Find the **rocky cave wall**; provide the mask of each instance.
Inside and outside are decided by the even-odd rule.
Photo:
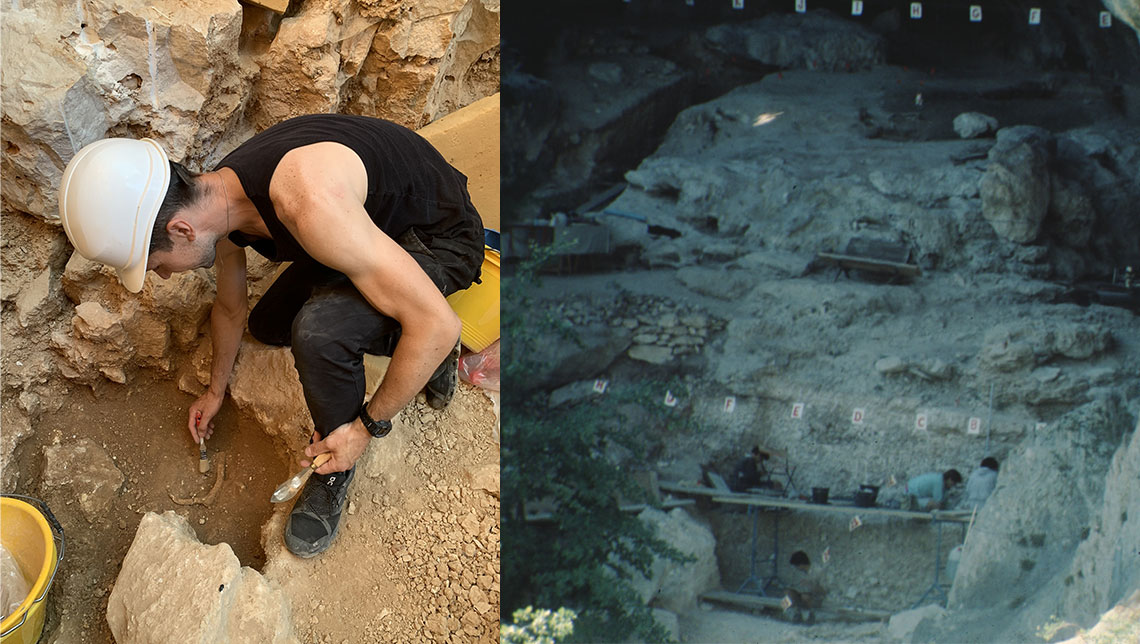
[[[0,279],[4,438],[0,465],[5,465],[40,413],[60,408],[68,385],[130,381],[143,369],[177,379],[184,390],[198,394],[208,381],[209,343],[204,333],[214,289],[212,273],[201,270],[148,282],[139,297],[127,297],[111,270],[74,255],[58,222],[56,192],[63,169],[76,150],[105,136],[152,137],[189,168],[206,170],[250,135],[286,118],[306,113],[337,112],[376,116],[416,128],[499,90],[499,0],[374,1],[338,0],[294,0],[285,15],[230,0],[190,3],[174,0],[155,3],[92,1],[69,4],[25,1],[6,6],[3,17],[2,218],[2,269]],[[247,349],[236,366],[231,392],[238,403],[268,428],[305,426],[309,421],[302,406],[277,404],[294,396],[297,387],[287,352]],[[257,296],[275,267],[251,255],[251,294]],[[281,383],[253,385],[248,373],[280,373]],[[4,467],[4,488],[18,484],[15,468]]]
[[[661,479],[697,482],[709,467],[725,474],[756,441],[790,453],[801,494],[815,484],[849,496],[858,486],[950,467],[968,472],[987,454],[1005,463],[994,508],[979,516],[955,585],[954,611],[992,611],[927,623],[915,636],[941,642],[953,620],[980,624],[958,638],[1023,640],[1054,613],[1087,626],[1138,583],[1128,559],[1137,533],[1122,482],[1136,468],[1134,426],[1140,411],[1140,318],[1122,308],[1065,303],[1066,282],[1082,278],[1105,279],[1137,257],[1138,222],[1132,205],[1140,194],[1140,78],[1121,61],[1140,61],[1140,44],[1132,27],[1054,23],[1034,41],[982,39],[974,58],[930,69],[935,47],[908,55],[908,23],[870,15],[852,38],[852,21],[812,10],[800,18],[765,6],[751,14],[703,15],[649,1],[631,9],[603,8],[604,26],[569,9],[571,28],[552,46],[508,40],[507,116],[533,135],[505,141],[504,190],[516,190],[507,215],[516,221],[543,220],[558,212],[582,215],[581,225],[605,228],[617,250],[605,257],[573,257],[548,278],[546,304],[577,342],[547,343],[538,361],[550,367],[524,386],[547,393],[550,409],[596,397],[594,378],[606,379],[609,393],[643,382],[679,383],[669,421],[647,425],[648,459],[614,449],[609,456],[629,469],[653,469]],[[823,570],[824,583],[840,596],[887,609],[910,605],[930,581],[931,526],[869,525],[849,535],[843,522],[794,517],[782,522],[781,548],[832,545],[833,566]],[[881,279],[815,264],[816,252],[843,249],[855,237],[904,244],[923,271],[914,281]],[[709,512],[724,587],[732,591],[748,573],[749,518]],[[575,213],[578,207],[613,183],[624,183],[613,200]],[[642,127],[688,101],[664,132],[645,134]],[[1065,501],[1047,509],[1034,498],[1059,487]],[[1075,15],[1100,8],[1055,2],[1049,9]],[[982,419],[980,434],[968,434],[969,418]],[[1042,541],[1041,525],[1065,523]],[[765,524],[760,539],[762,557],[772,534]],[[645,221],[601,213],[602,209],[643,216]],[[797,402],[807,404],[798,420],[790,415]],[[851,422],[856,407],[866,411],[861,424]],[[980,130],[959,125],[977,117]]]

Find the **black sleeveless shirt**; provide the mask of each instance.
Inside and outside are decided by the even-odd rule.
[[[364,207],[373,222],[391,238],[396,239],[412,227],[434,236],[452,237],[448,230],[455,229],[456,236],[462,235],[477,224],[480,238],[483,226],[466,190],[467,178],[452,166],[421,136],[398,124],[375,118],[347,115],[315,114],[293,118],[273,126],[254,136],[225,157],[216,168],[228,167],[235,172],[246,194],[256,207],[273,239],[260,239],[235,231],[228,238],[239,246],[249,246],[272,261],[314,261],[280,221],[269,196],[270,180],[282,157],[292,149],[319,142],[336,142],[351,148],[362,160],[368,175],[368,192]]]

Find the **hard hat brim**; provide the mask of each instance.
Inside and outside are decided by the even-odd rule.
[[[137,293],[142,290],[145,280],[147,260],[147,251],[144,251],[142,262],[122,269],[116,269],[120,280],[124,287],[131,293]]]

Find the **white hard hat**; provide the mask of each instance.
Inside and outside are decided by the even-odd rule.
[[[170,165],[166,152],[152,139],[107,138],[87,145],[74,156],[64,171],[59,192],[59,212],[64,229],[73,246],[85,257],[115,268],[125,289],[137,293],[142,289],[154,222],[167,190],[170,179]]]

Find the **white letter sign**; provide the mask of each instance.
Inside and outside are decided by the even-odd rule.
[[[915,425],[915,429],[919,431],[927,431],[927,414],[920,413],[916,415]]]
[[[861,16],[863,13],[863,0],[853,0],[852,5],[851,11],[851,15],[856,16]]]
[[[922,3],[910,3],[910,17],[913,19],[921,19],[923,10],[922,9]]]
[[[791,415],[791,419],[801,419],[803,415],[805,404],[801,402],[793,404]]]
[[[977,5],[971,5],[969,9],[970,22],[982,22],[982,10],[981,6]]]
[[[863,424],[865,415],[865,412],[863,408],[855,408],[852,415],[851,422],[854,424]]]
[[[593,384],[593,392],[600,394],[604,394],[608,386],[608,381],[603,379],[596,379]]]
[[[971,417],[968,422],[968,426],[967,430],[968,434],[976,435],[981,433],[981,426],[982,422],[980,418],[975,417]]]
[[[676,407],[678,400],[672,395],[671,391],[667,391],[664,400],[664,405],[668,407]]]
[[[733,413],[736,405],[735,397],[730,396],[725,398],[724,403],[724,413]]]

